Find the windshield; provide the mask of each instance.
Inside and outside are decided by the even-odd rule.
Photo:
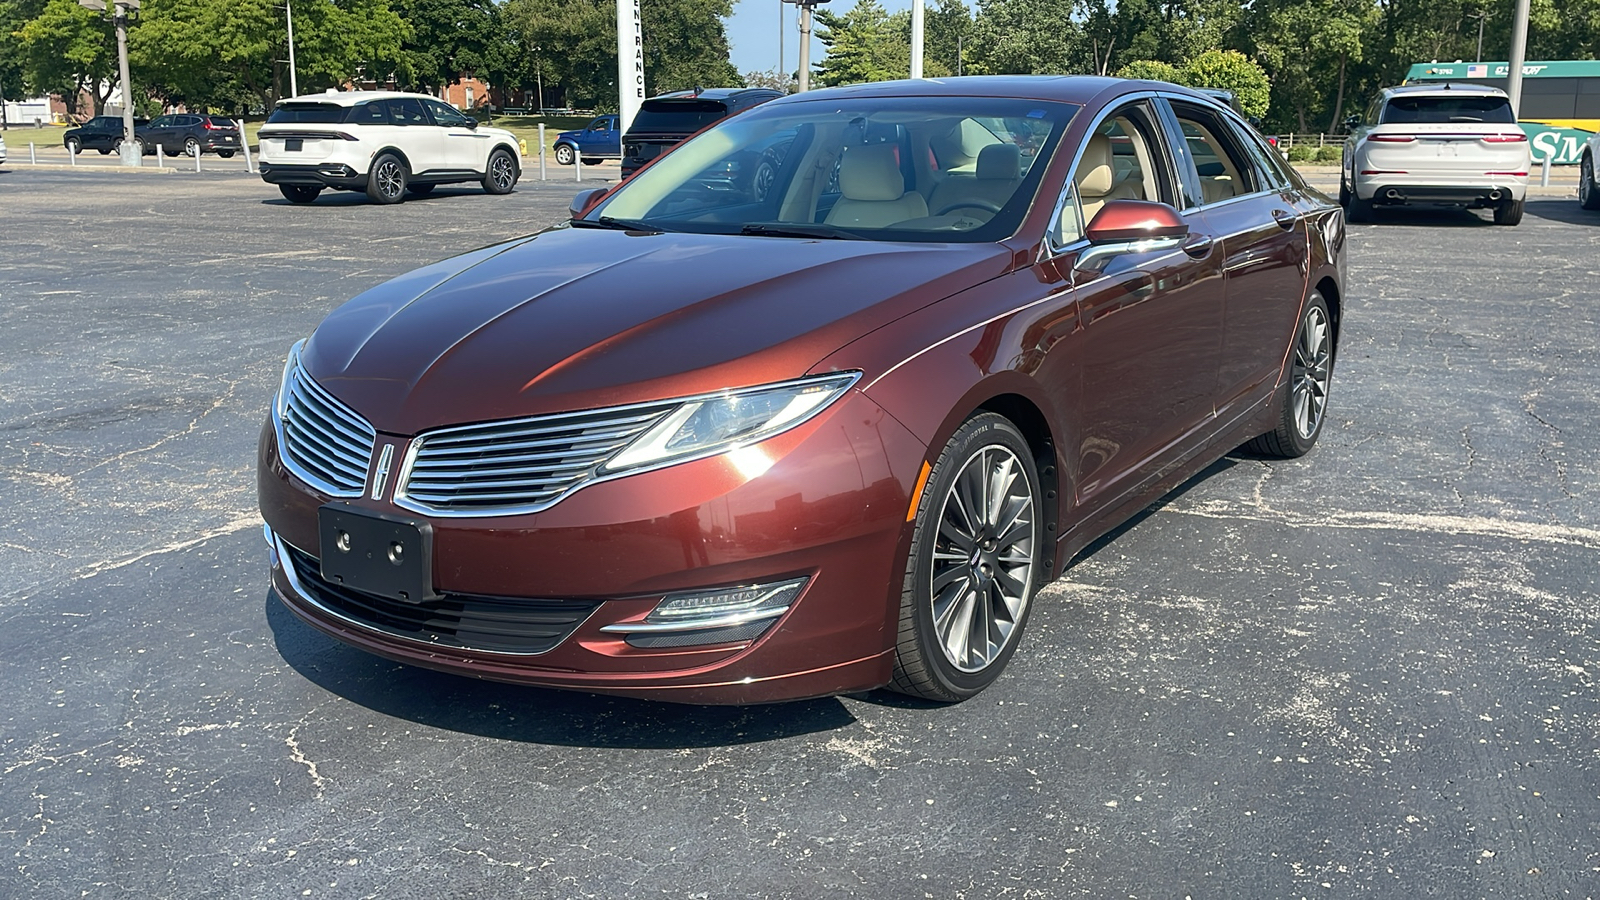
[[[1502,96],[1422,96],[1418,97],[1395,97],[1390,100],[1382,115],[1382,124],[1489,123],[1510,124],[1515,121],[1508,98]]]
[[[336,104],[314,103],[297,103],[295,104],[280,104],[273,111],[267,120],[267,124],[334,124],[342,122],[345,114],[345,107]]]
[[[1078,106],[1044,101],[969,97],[880,98],[798,100],[767,104],[719,123],[623,183],[610,198],[574,224],[603,226],[621,223],[647,230],[926,242],[991,242],[1013,234],[1027,211],[1045,165]]]

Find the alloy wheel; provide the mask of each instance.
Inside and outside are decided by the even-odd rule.
[[[490,175],[496,187],[502,191],[509,191],[515,183],[515,168],[511,160],[505,154],[497,154],[490,162]]]
[[[1030,599],[1037,523],[1033,489],[1022,463],[1009,448],[993,444],[983,447],[967,460],[943,500],[933,552],[930,591],[934,629],[943,653],[951,665],[965,673],[980,672],[1000,657],[1015,635]]]
[[[379,192],[387,199],[398,198],[404,189],[403,178],[400,165],[392,159],[384,159],[379,165],[375,174]]]
[[[185,140],[184,149],[185,154],[190,157],[195,157],[199,155],[200,151],[200,147],[198,141],[193,138],[190,138]]]
[[[1331,343],[1327,316],[1320,306],[1313,306],[1308,309],[1295,345],[1292,372],[1292,411],[1295,428],[1302,439],[1308,439],[1315,435],[1325,412],[1331,374]]]

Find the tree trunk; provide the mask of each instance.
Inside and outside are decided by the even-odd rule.
[[[1296,109],[1298,124],[1297,133],[1307,133],[1308,129],[1306,117],[1305,107],[1301,106]]]
[[[1347,54],[1342,53],[1340,59],[1338,86],[1332,118],[1326,132],[1333,133],[1338,130],[1338,125],[1342,117],[1342,108],[1346,83],[1346,70]]]

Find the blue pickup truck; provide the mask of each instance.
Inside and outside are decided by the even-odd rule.
[[[558,134],[554,142],[555,161],[561,165],[572,165],[578,157],[585,163],[597,162],[603,159],[620,158],[622,154],[621,133],[617,125],[617,115],[611,114],[596,117],[582,130],[566,131]]]

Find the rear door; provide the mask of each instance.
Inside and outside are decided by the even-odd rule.
[[[1223,418],[1270,393],[1275,384],[1306,287],[1307,241],[1302,205],[1295,191],[1262,165],[1238,129],[1246,127],[1213,106],[1170,97],[1168,122],[1185,149],[1182,169],[1189,203],[1197,205],[1220,239],[1225,292],[1222,352],[1219,359],[1216,413]]]
[[[392,128],[388,129],[393,135],[392,144],[401,149],[409,161],[411,174],[416,176],[446,168],[443,131],[436,126],[424,107],[421,98],[405,97],[392,97],[386,101]]]

